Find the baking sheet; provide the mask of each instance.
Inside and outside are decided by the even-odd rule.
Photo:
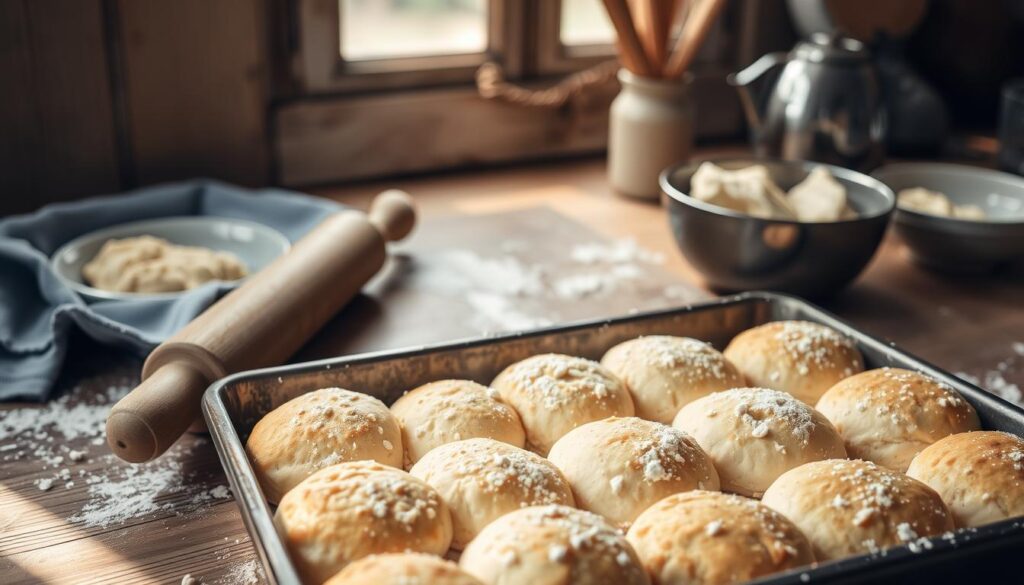
[[[301,583],[273,526],[271,510],[260,489],[244,451],[244,443],[254,424],[266,413],[298,395],[324,387],[336,386],[371,394],[390,404],[406,391],[424,383],[446,378],[464,378],[487,384],[505,366],[535,354],[553,352],[599,359],[610,346],[642,335],[663,334],[693,337],[707,341],[719,349],[741,331],[773,320],[803,319],[831,326],[856,340],[869,368],[892,366],[922,371],[954,387],[977,409],[983,428],[1008,431],[1024,437],[1024,411],[944,371],[861,332],[827,312],[793,296],[756,292],[731,296],[696,305],[542,329],[536,331],[330,359],[245,372],[229,376],[210,386],[204,397],[202,410],[256,549],[272,582],[284,585]],[[902,547],[762,578],[755,583],[781,585],[811,582],[823,583],[886,582],[963,582],[956,575],[959,569],[976,579],[991,571],[990,582],[1020,582],[1009,578],[1016,571],[1014,549],[1024,545],[1024,521],[1010,520],[956,534],[955,539],[936,537],[926,546]]]

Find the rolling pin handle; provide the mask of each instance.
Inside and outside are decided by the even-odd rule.
[[[201,394],[211,382],[195,368],[180,362],[173,362],[162,366],[141,382],[139,386],[114,406],[106,422],[106,434],[109,447],[120,458],[133,463],[140,463],[154,459],[166,451],[188,428],[199,414]]]
[[[396,189],[390,189],[382,192],[376,196],[371,205],[368,215],[369,222],[376,227],[386,241],[397,241],[406,237],[412,230],[416,221],[416,212],[413,198],[404,191]]]

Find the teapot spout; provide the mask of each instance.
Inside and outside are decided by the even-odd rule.
[[[737,89],[746,119],[749,125],[755,133],[761,131],[763,116],[756,102],[766,103],[766,100],[757,100],[752,90],[752,86],[768,72],[778,66],[786,62],[789,54],[782,52],[776,52],[765,55],[741,71],[728,75],[725,81]]]

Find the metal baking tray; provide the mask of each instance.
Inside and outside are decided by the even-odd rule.
[[[300,585],[300,580],[273,525],[271,505],[265,500],[243,448],[253,425],[266,413],[296,396],[319,388],[336,386],[368,393],[390,404],[410,388],[444,378],[466,378],[486,384],[507,365],[538,353],[554,352],[597,359],[614,344],[643,335],[662,334],[688,336],[708,341],[720,349],[739,332],[770,321],[800,319],[821,323],[844,333],[856,341],[870,368],[892,366],[922,371],[956,388],[977,410],[984,429],[1004,430],[1024,437],[1024,411],[888,343],[864,334],[833,315],[799,298],[773,293],[751,292],[679,308],[552,327],[529,332],[336,358],[238,373],[215,382],[205,393],[202,410],[248,530],[271,582],[281,585]],[[774,575],[755,581],[761,585],[794,585],[809,582],[835,584],[860,583],[962,583],[970,581],[990,583],[1024,583],[1024,576],[1017,558],[1024,547],[1024,520],[1010,520],[975,529],[958,531],[953,538],[936,537],[912,551],[906,546]]]

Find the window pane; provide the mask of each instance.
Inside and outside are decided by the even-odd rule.
[[[563,45],[591,45],[610,44],[614,42],[614,30],[600,0],[563,0],[562,7],[560,30],[560,37]]]
[[[341,24],[341,54],[345,60],[359,60],[436,55],[481,53],[487,49],[487,0],[339,0]]]

